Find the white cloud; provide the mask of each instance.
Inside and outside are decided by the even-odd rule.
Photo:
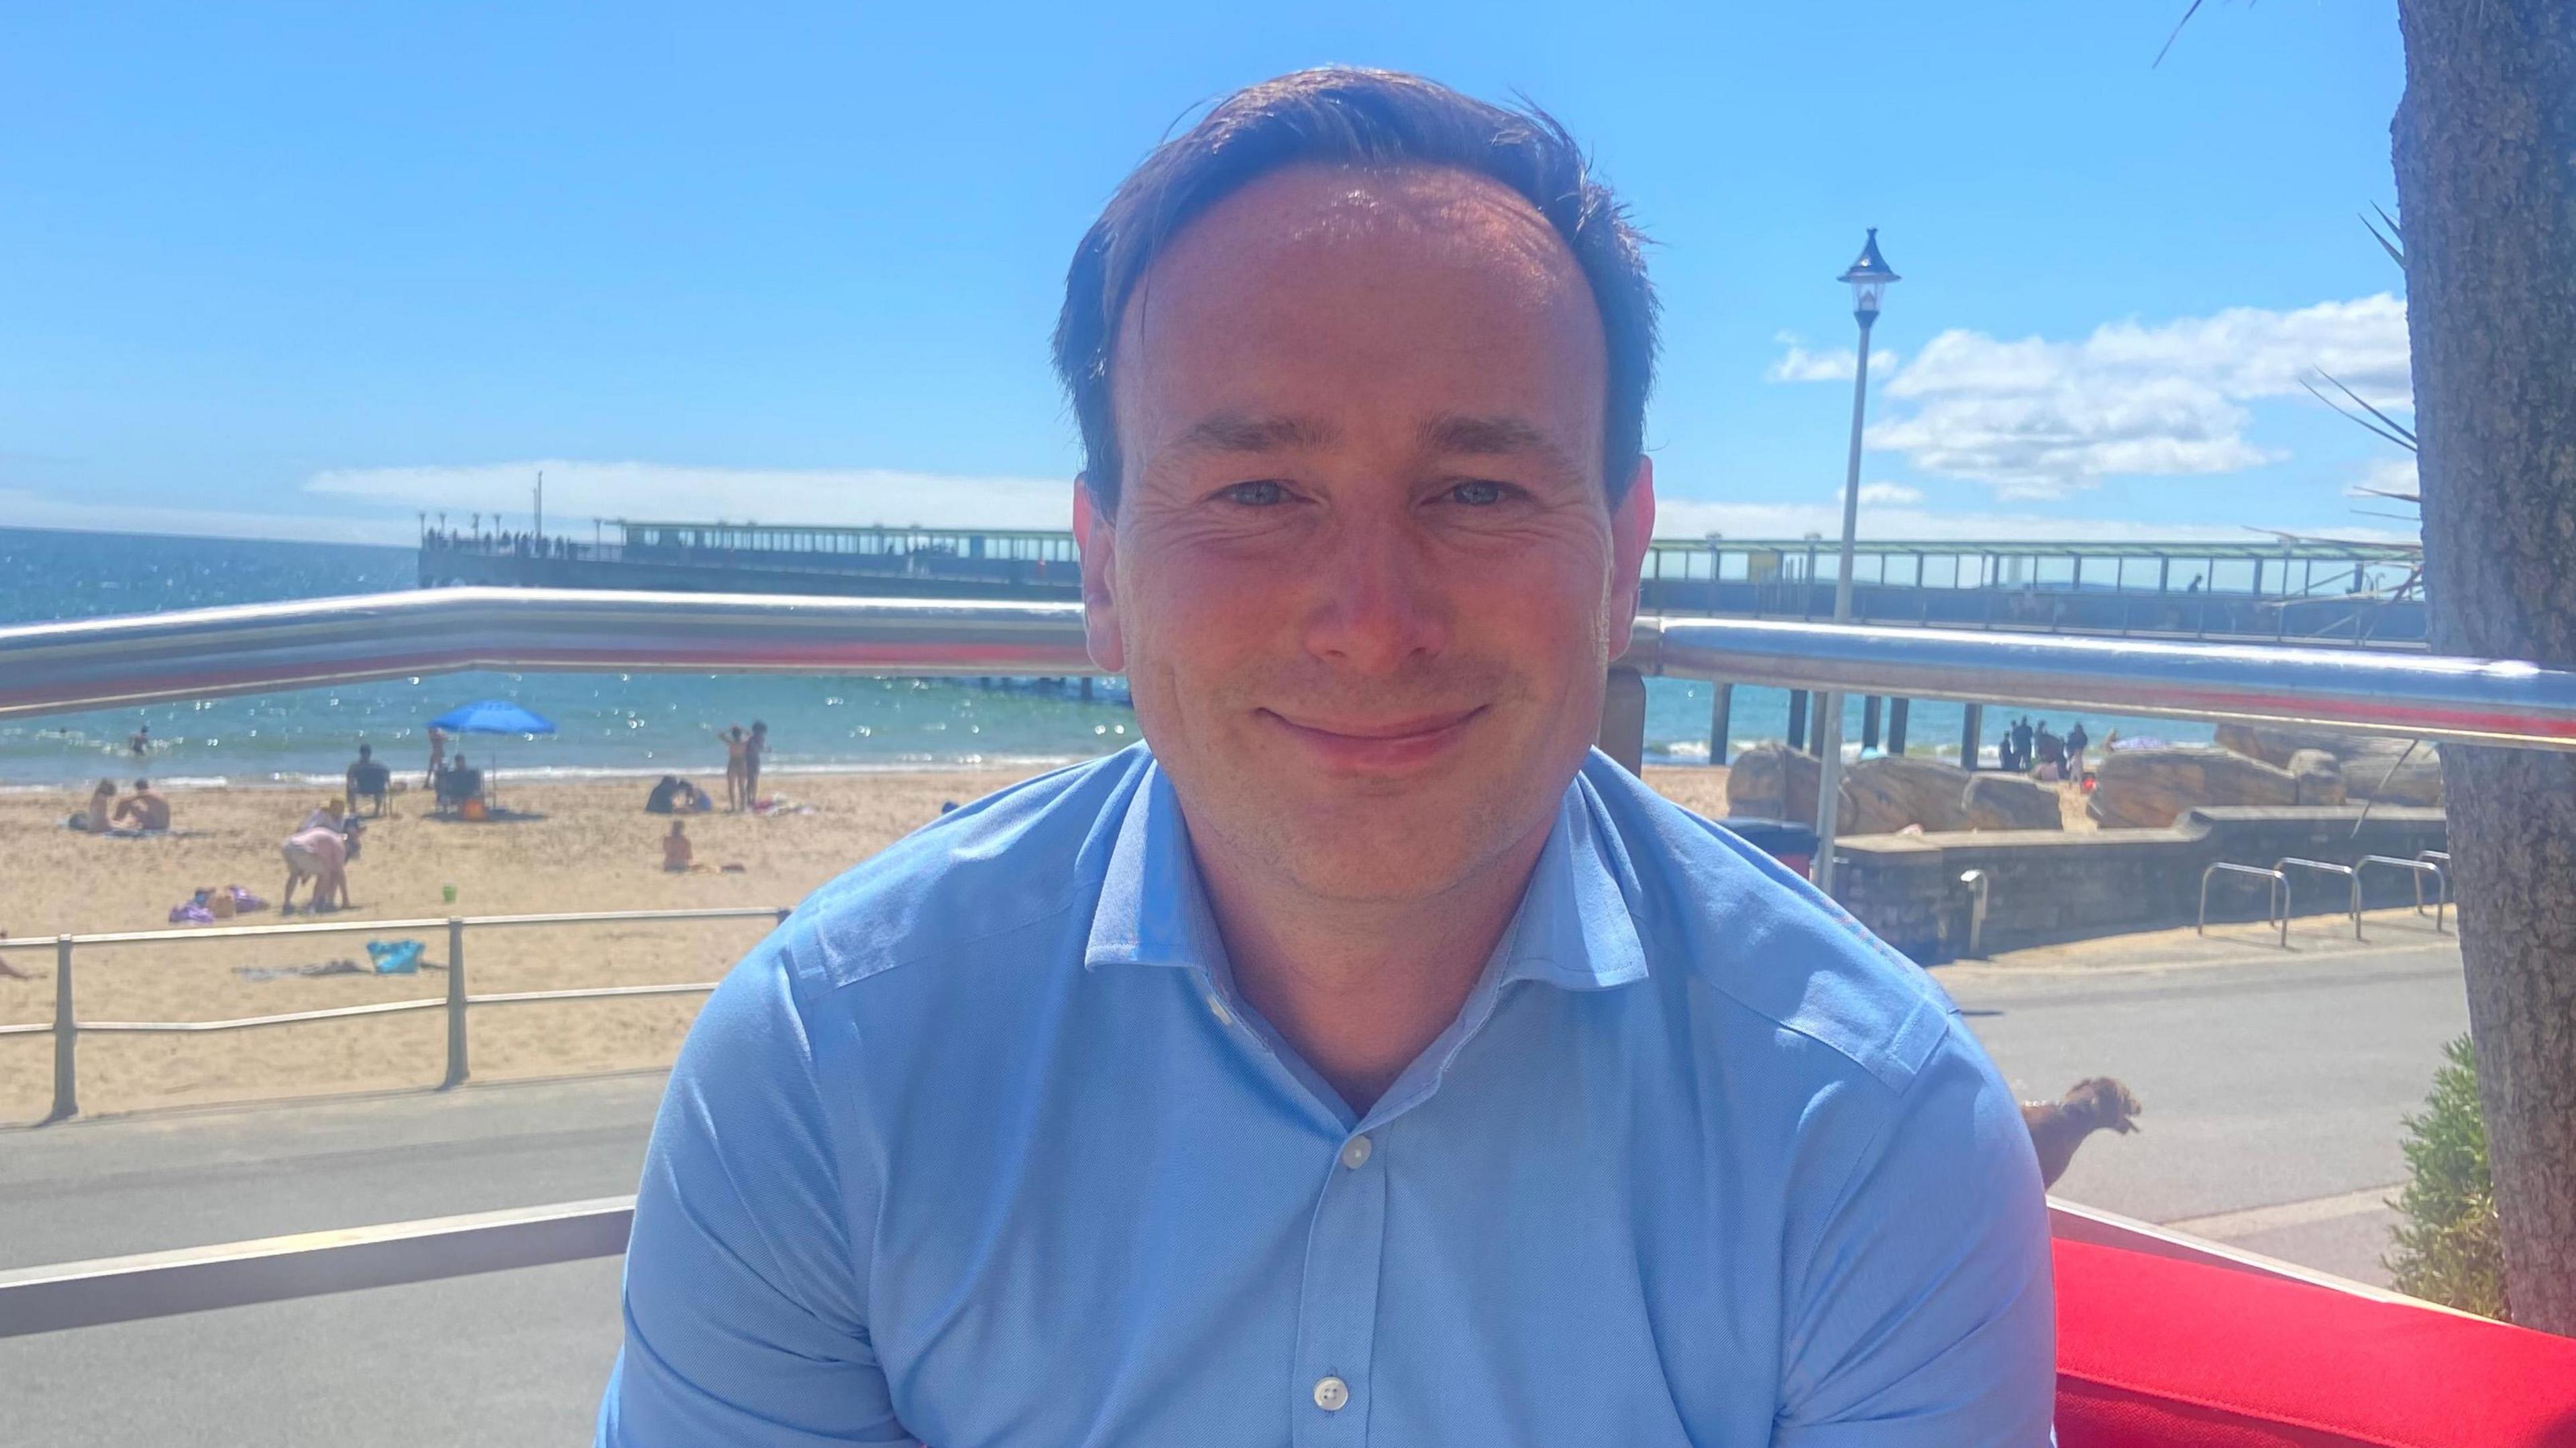
[[[0,488],[0,517],[11,527],[317,542],[410,545],[417,541],[412,519],[266,513],[83,501],[41,495],[18,489]]]
[[[1859,492],[1859,501],[1865,506],[1890,505],[1912,505],[1921,503],[1924,495],[1919,489],[1890,482],[1864,483]]]
[[[2060,497],[2111,476],[2222,475],[2286,456],[2248,438],[2250,401],[2301,394],[2301,379],[2324,370],[2379,407],[2411,407],[2404,302],[2390,294],[2284,311],[2242,307],[2153,325],[2128,320],[2103,326],[2081,341],[2007,340],[1960,328],[1940,333],[1891,379],[1885,392],[1893,402],[1915,405],[1872,426],[1867,440],[1872,448],[1899,452],[1925,471],[1987,482],[2002,500]],[[1826,361],[1793,347],[1774,375],[1824,379],[1833,375]]]
[[[543,470],[549,525],[599,518],[760,521],[782,523],[1060,529],[1070,526],[1071,480],[951,475],[867,469],[760,469],[547,459],[476,465],[391,467],[326,471],[308,481],[306,491],[446,514],[459,527],[473,511],[527,518],[535,475]]]
[[[1849,348],[1812,352],[1806,349],[1797,334],[1784,331],[1775,335],[1775,340],[1786,349],[1765,371],[1765,379],[1776,382],[1852,381],[1857,371],[1857,350]],[[1872,348],[1872,366],[1883,376],[1893,372],[1901,362],[1901,355],[1895,351]]]
[[[2387,493],[2413,494],[2418,490],[2419,480],[2416,457],[2410,453],[2403,456],[2378,459],[2365,468],[2360,478],[2346,489],[2346,497],[2375,497]]]

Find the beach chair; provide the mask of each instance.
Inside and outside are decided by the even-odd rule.
[[[347,784],[352,812],[361,800],[371,799],[375,802],[377,814],[382,814],[387,806],[391,775],[391,769],[381,761],[371,759],[354,764],[348,772]]]
[[[470,768],[446,768],[436,776],[436,808],[442,812],[461,811],[468,802],[482,803],[484,779],[481,769]]]

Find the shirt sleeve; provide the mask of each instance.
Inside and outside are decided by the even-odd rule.
[[[678,1448],[721,1443],[749,1448],[802,1448],[806,1445],[908,1444],[866,1330],[863,1279],[852,1253],[847,1190],[817,1080],[814,1044],[775,939],[723,981],[695,1023],[672,1074],[648,1150],[624,1272],[624,1344],[602,1400],[595,1441],[599,1448]]]
[[[1792,1262],[1781,1408],[1774,1430],[1774,1448],[1954,1448],[1958,1445],[2047,1445],[2054,1394],[2054,1306],[2044,1190],[2017,1103],[1953,1017],[1946,1039],[1904,1091],[1838,1200],[1814,1231],[1812,1250]]]

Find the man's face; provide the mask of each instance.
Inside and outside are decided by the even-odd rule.
[[[1542,216],[1503,187],[1453,171],[1372,172],[1307,166],[1264,177],[1193,222],[1154,264],[1127,309],[1114,355],[1114,413],[1126,470],[1114,521],[1076,487],[1092,655],[1129,678],[1140,723],[1203,843],[1318,896],[1360,902],[1422,898],[1458,885],[1544,834],[1560,794],[1597,734],[1605,667],[1626,646],[1654,502],[1644,467],[1614,511],[1602,479],[1605,350],[1598,314],[1580,270]]]

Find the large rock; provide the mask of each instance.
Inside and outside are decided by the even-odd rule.
[[[1929,759],[1900,756],[1884,756],[1860,760],[1843,773],[1838,830],[1845,834],[1887,834],[1918,824],[1926,832],[1960,830],[1968,827],[1962,798],[1971,774],[1959,767]]]
[[[2296,781],[2288,770],[2224,749],[2206,746],[2114,751],[2096,765],[2096,785],[2087,805],[2087,814],[2104,828],[2156,828],[2170,826],[2181,813],[2196,806],[2286,806],[2297,802]]]
[[[2030,780],[2012,775],[1982,772],[1969,776],[1962,798],[1966,830],[2057,830],[2065,827],[2058,793]]]
[[[2297,803],[2303,805],[2343,805],[2347,798],[2346,780],[2340,763],[2334,755],[2322,750],[2304,748],[2291,755],[2285,766],[2293,777]]]
[[[2438,806],[2442,799],[2439,746],[2399,739],[2302,726],[2226,724],[2216,730],[2217,744],[2234,752],[2287,768],[2296,753],[2316,749],[2332,756],[2340,763],[2347,798],[2407,805]]]
[[[1737,818],[1756,818],[1811,822],[1815,819],[1821,766],[1817,757],[1776,742],[1762,742],[1745,748],[1732,759],[1726,781],[1727,815]]]

